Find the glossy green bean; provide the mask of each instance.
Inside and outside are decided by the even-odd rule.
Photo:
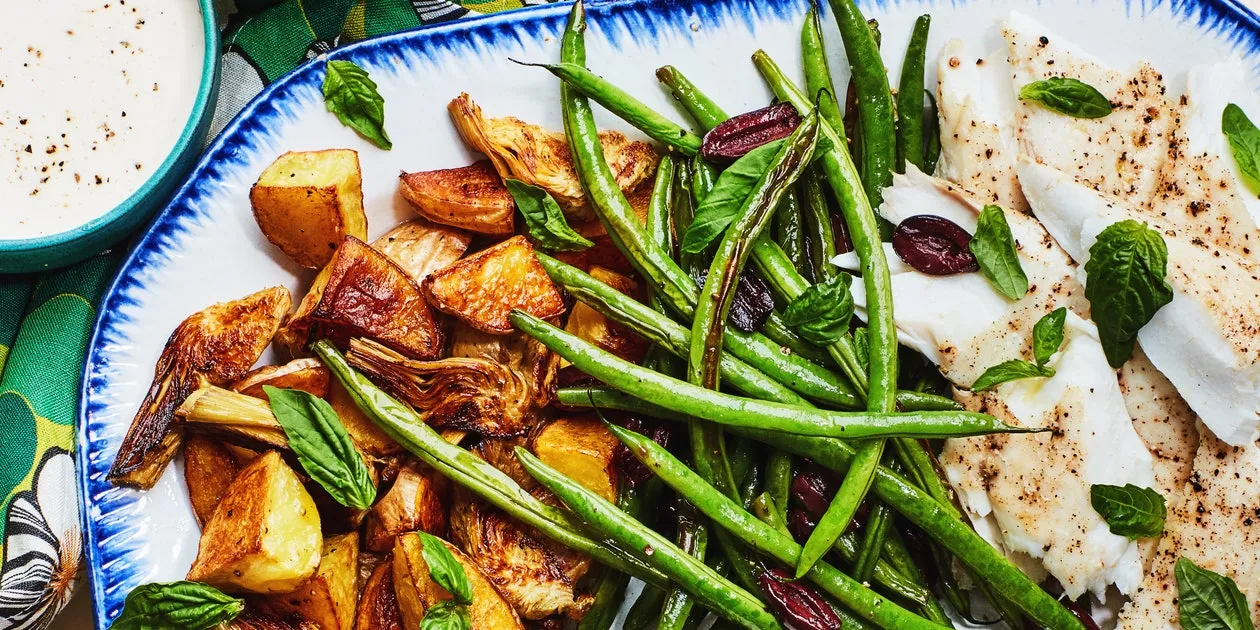
[[[706,132],[728,118],[727,114],[715,103],[697,89],[693,83],[675,67],[667,65],[657,69],[656,74],[659,81],[670,89],[671,93],[700,127]]]
[[[922,170],[925,165],[923,100],[926,52],[931,16],[926,14],[918,17],[914,25],[901,70],[897,100],[897,172],[904,172],[907,162]]]
[[[609,630],[623,603],[622,599],[630,577],[622,572],[606,568],[592,591],[594,602],[577,625],[577,630]],[[617,506],[625,512],[638,520],[643,521],[646,506],[650,505],[655,510],[655,505],[645,500],[645,489],[650,485],[646,482],[635,488],[626,483],[619,484]]]
[[[886,72],[875,36],[853,0],[829,0],[844,44],[857,96],[858,120],[862,139],[863,183],[867,198],[872,206],[878,206],[882,201],[882,189],[891,185],[896,153],[896,138],[893,100]]]
[[[773,229],[773,240],[784,252],[786,256],[799,273],[806,275],[810,274],[809,252],[806,248],[804,227],[800,201],[800,197],[796,190],[790,190],[784,197],[774,216]]]
[[[925,149],[923,171],[929,174],[934,174],[941,152],[940,126],[936,98],[930,90],[925,90],[924,93],[928,101],[928,113],[925,119],[924,131],[925,137]]]
[[[809,242],[809,261],[811,273],[817,283],[824,282],[835,276],[838,271],[832,262],[837,253],[835,235],[831,219],[830,209],[817,174],[811,172],[801,179],[801,211],[805,237]],[[806,274],[801,274],[803,281]]]
[[[516,447],[515,452],[518,461],[527,472],[553,493],[571,510],[592,527],[627,547],[642,550],[642,559],[668,575],[679,585],[698,598],[716,605],[716,612],[749,628],[779,629],[779,625],[760,600],[724,578],[702,562],[680,550],[668,540],[629,517],[606,500],[547,465],[524,448]]]
[[[835,496],[805,544],[796,567],[796,574],[798,578],[806,574],[814,564],[833,547],[836,541],[848,527],[870,488],[882,457],[885,440],[866,440],[855,444],[856,452]]]
[[[628,612],[623,625],[623,630],[646,630],[652,627],[657,623],[666,594],[664,589],[651,586],[645,586]]]
[[[826,55],[822,34],[821,20],[817,6],[811,6],[806,16],[801,34],[801,45],[806,87],[810,100],[816,103],[822,116],[845,144],[843,118],[839,108],[838,95],[834,86]],[[825,98],[821,96],[824,91],[831,96]]]
[[[684,514],[684,511],[694,512],[694,508],[685,503],[688,508],[680,510],[675,541],[680,550],[702,561],[705,560],[708,544],[708,529],[696,513]],[[658,630],[683,630],[692,614],[695,602],[684,590],[675,585],[667,594],[661,609],[660,619],[657,626]]]
[[[925,617],[943,625],[953,626],[953,623],[936,597],[932,596],[930,588],[924,575],[915,561],[901,536],[895,527],[890,527],[885,530],[882,540],[882,556],[876,559],[876,572],[880,563],[885,563],[914,584],[928,591],[929,595],[925,601],[920,603],[920,611]]]
[[[790,493],[790,486],[793,474],[793,455],[779,449],[773,449],[767,457],[765,480],[765,492],[771,501],[776,512],[776,516],[780,522],[786,523],[786,510]]]
[[[873,501],[869,509],[867,518],[863,530],[862,542],[857,557],[854,562],[852,571],[854,578],[864,582],[871,579],[876,563],[880,559],[884,546],[884,541],[893,518],[891,510],[881,502]]]
[[[631,452],[669,486],[689,500],[714,523],[735,534],[757,549],[785,563],[795,564],[802,548],[788,536],[761,521],[712,487],[661,447],[646,437],[620,427],[610,426],[610,430],[629,448]],[[887,599],[824,562],[815,564],[808,577],[823,590],[859,616],[885,628],[910,629],[914,628],[931,629],[940,627]]]

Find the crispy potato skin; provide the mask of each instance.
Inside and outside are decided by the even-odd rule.
[[[323,630],[352,630],[358,593],[358,576],[359,535],[355,532],[326,538],[317,572],[290,593],[268,596],[267,607],[279,617],[294,615],[314,623]]]
[[[424,282],[425,291],[434,307],[459,318],[475,328],[493,334],[506,334],[514,330],[507,319],[510,311],[518,308],[544,319],[555,317],[563,313],[565,305],[559,292],[535,257],[532,245],[522,236],[516,236],[432,273]]]
[[[199,434],[193,434],[187,438],[184,450],[184,476],[190,502],[199,525],[204,525],[210,518],[214,510],[239,472],[241,466],[230,450],[214,438]]]
[[[452,540],[461,548],[522,618],[536,620],[559,613],[580,620],[593,601],[589,594],[577,595],[574,588],[590,567],[589,558],[554,543],[537,532],[485,504],[460,487],[454,490],[450,521]]]
[[[372,247],[389,257],[418,284],[431,273],[452,263],[462,257],[472,240],[472,235],[465,231],[419,219],[415,219],[400,224],[374,241]]]
[[[319,151],[284,153],[264,170],[250,192],[250,201],[256,221],[268,240],[300,266],[315,269],[326,265],[344,236],[366,239],[367,223],[363,208],[362,179],[357,153],[348,149],[331,149]]]
[[[204,382],[218,386],[225,386],[241,378],[259,358],[275,334],[291,304],[291,295],[284,287],[273,287],[232,302],[216,304],[185,319],[170,336],[158,360],[153,382],[123,441],[109,475],[111,483],[145,489],[151,488],[175,453],[182,440],[182,429],[171,426],[175,411],[185,399]]]
[[[394,552],[394,584],[398,603],[406,630],[418,630],[425,611],[434,604],[452,598],[449,594],[430,579],[428,567],[423,558],[423,548],[420,538],[414,534],[407,534],[398,537]],[[517,614],[471,560],[455,546],[443,540],[447,548],[463,567],[472,590],[472,603],[470,607],[471,629],[476,630],[523,630]]]
[[[241,471],[226,492],[203,529],[197,556],[187,576],[187,580],[204,582],[229,592],[247,591],[262,594],[288,593],[314,574],[319,565],[323,544],[318,513],[314,502],[298,477],[277,452],[272,451],[258,457]]]
[[[327,337],[343,348],[352,337],[368,337],[412,358],[433,360],[442,352],[443,335],[435,315],[412,277],[388,257],[354,237],[346,237],[327,268],[320,276],[287,325],[283,339],[291,353],[301,353],[308,342]]]
[[[601,421],[587,417],[558,418],[546,426],[532,439],[532,449],[541,460],[609,501],[615,501],[617,493],[617,477],[613,462],[616,447],[619,442]]]
[[[412,461],[400,469],[392,487],[370,510],[365,520],[364,546],[369,550],[381,552],[393,550],[398,534],[419,530],[441,537],[446,535],[448,520],[447,514],[450,485],[446,478],[419,461]]]
[[[399,192],[414,208],[417,214],[433,222],[494,236],[505,236],[513,233],[515,208],[514,200],[491,162],[483,160],[465,167],[400,174]]]
[[[321,398],[327,397],[330,385],[331,373],[317,358],[295,359],[284,365],[272,365],[260,367],[251,371],[230,387],[231,391],[266,400],[267,398],[263,390],[263,385],[284,389],[294,389],[301,390]]]
[[[359,601],[354,630],[403,630],[404,626],[395,591],[393,561],[391,557],[373,571],[364,588]]]
[[[225,626],[229,630],[321,630],[319,626],[296,615],[289,615],[280,617],[261,611],[251,601],[244,612]]]
[[[566,323],[565,330],[596,345],[602,349],[630,362],[639,363],[647,349],[647,342],[619,324],[612,321],[583,302],[577,302],[573,307]],[[588,272],[594,278],[631,297],[636,297],[638,293],[637,283],[627,277],[599,266],[592,266]],[[561,361],[561,367],[567,367],[568,363]]]

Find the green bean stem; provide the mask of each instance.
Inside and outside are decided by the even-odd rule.
[[[844,136],[843,118],[838,105],[838,97],[833,82],[827,59],[822,36],[821,18],[817,6],[811,6],[806,16],[801,35],[801,45],[807,92],[811,101],[816,102],[822,116],[839,136],[843,146],[847,146]],[[830,98],[820,98],[823,91],[829,94]]]
[[[925,164],[923,92],[926,60],[926,52],[931,16],[924,13],[916,19],[901,70],[897,100],[897,172],[904,172],[906,163],[910,163],[922,170]]]
[[[727,114],[711,100],[697,89],[693,83],[675,67],[667,65],[657,69],[656,76],[661,83],[670,89],[672,95],[683,107],[697,124],[706,132],[728,118]]]
[[[844,44],[857,95],[858,123],[861,130],[864,189],[871,205],[878,206],[882,201],[882,189],[891,185],[896,153],[896,144],[893,101],[888,79],[875,36],[853,0],[829,0]]]
[[[779,625],[760,600],[724,578],[702,562],[684,552],[663,537],[626,515],[606,500],[547,465],[524,448],[516,447],[515,452],[518,461],[527,472],[558,497],[571,510],[592,527],[629,548],[640,550],[642,559],[671,577],[675,583],[699,598],[717,604],[715,611],[727,618],[751,628],[779,629]]]

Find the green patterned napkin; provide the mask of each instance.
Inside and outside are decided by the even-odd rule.
[[[67,269],[36,276],[0,277],[0,434],[5,438],[0,453],[0,630],[45,629],[70,598],[82,561],[81,529],[72,452],[83,361],[101,297],[123,256],[108,252]],[[538,3],[530,0],[261,0],[218,0],[224,47],[222,84],[210,134],[215,134],[265,85],[301,63],[334,47],[376,35]],[[88,620],[74,620],[73,627],[87,627]]]

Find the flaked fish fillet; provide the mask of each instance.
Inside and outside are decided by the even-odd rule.
[[[1168,280],[1175,295],[1138,334],[1138,339],[1150,360],[1162,372],[1215,435],[1231,445],[1245,445],[1256,441],[1260,408],[1260,268],[1250,260],[1179,233],[1163,233],[1168,250]],[[1083,265],[1098,234],[1108,225],[1124,219],[1148,220],[1144,214],[1077,183],[1066,173],[1024,160],[1019,167],[1019,177],[1036,217],[1078,264]],[[1084,284],[1083,270],[1078,274]]]
[[[957,398],[970,408],[985,411],[1017,426],[1050,428],[1050,432],[947,440],[941,462],[972,518],[989,521],[1008,555],[1037,559],[1073,599],[1088,591],[1101,595],[1111,583],[1126,594],[1136,588],[1143,572],[1137,544],[1111,532],[1089,503],[1089,486],[1097,483],[1150,486],[1154,481],[1152,458],[1131,424],[1114,372],[1107,364],[1092,323],[1076,315],[1084,299],[1070,261],[1035,220],[1017,212],[1005,213],[1020,248],[1021,263],[1030,280],[1030,293],[1016,302],[1001,296],[979,273],[932,277],[895,264],[892,280],[898,339],[936,362],[945,376],[959,387],[969,386],[986,368],[1012,358],[1031,359],[1032,325],[1058,306],[1069,306],[1064,344],[1049,364],[1057,370],[1055,377],[1012,381],[985,393],[960,392]],[[894,177],[894,185],[886,191],[880,213],[894,224],[915,213],[943,216],[973,232],[982,203],[953,185],[913,170]],[[864,293],[854,290],[858,305],[864,304]]]

